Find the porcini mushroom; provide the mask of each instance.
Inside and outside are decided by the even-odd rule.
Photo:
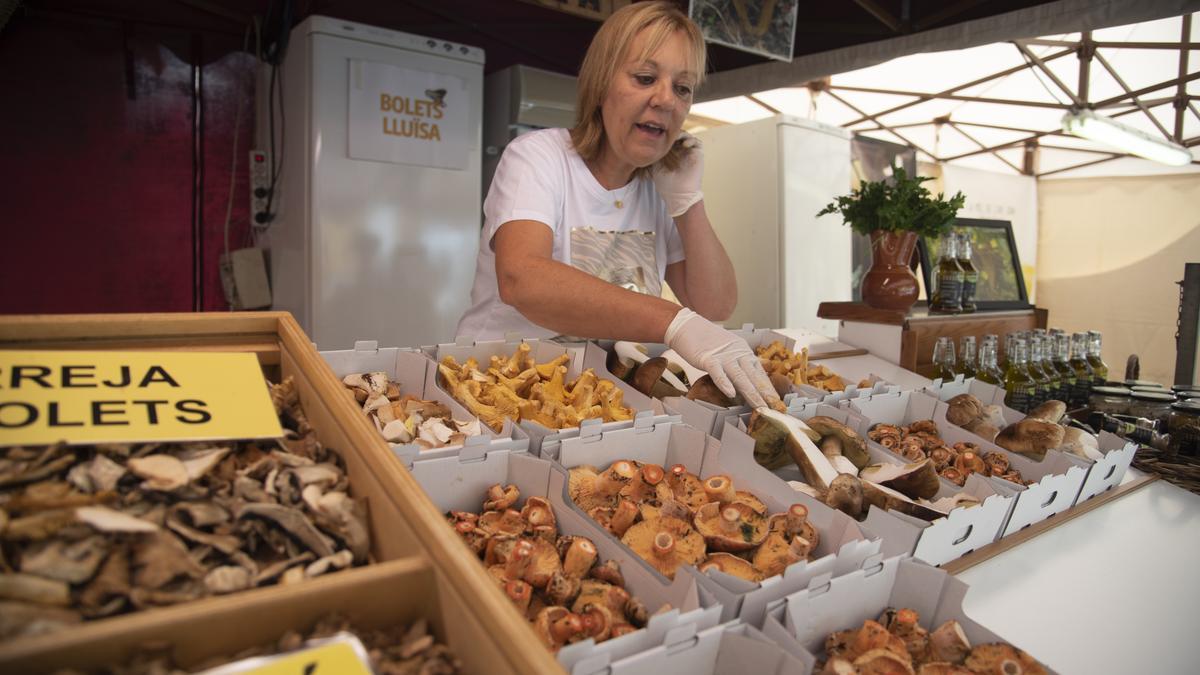
[[[800,463],[797,457],[801,452],[803,441],[807,440],[807,445],[820,454],[813,443],[820,440],[821,436],[800,420],[787,414],[767,408],[758,408],[751,415],[748,427],[748,434],[755,439],[754,457],[757,462],[768,469],[778,469],[794,461]],[[823,483],[809,483],[822,488],[828,486],[828,480],[833,480],[831,475]],[[801,468],[808,478],[807,470],[802,463]]]
[[[899,492],[885,486],[867,481],[861,481],[865,502],[878,508],[888,510],[893,510],[925,520],[932,521],[947,515],[946,513],[937,510],[926,504],[916,502]]]
[[[863,481],[850,474],[838,474],[830,483],[827,489],[819,493],[823,503],[832,508],[839,510],[853,518],[860,520],[866,517],[868,505],[864,495]]]
[[[768,522],[765,516],[756,512],[747,505],[735,502],[723,503],[713,501],[697,510],[693,520],[694,527],[703,537],[709,549],[713,551],[738,552],[749,550],[759,545],[765,540],[769,530]]]
[[[831,417],[825,416],[814,416],[805,421],[808,427],[820,435],[817,445],[826,456],[843,456],[852,463],[856,471],[865,468],[870,462],[870,457],[867,451],[864,439],[851,428]],[[845,468],[839,467],[839,471],[846,472]]]
[[[686,394],[686,398],[709,403],[718,407],[726,408],[741,405],[741,398],[731,398],[725,395],[713,382],[711,376],[706,374],[694,382]]]
[[[1019,453],[1037,461],[1044,460],[1046,451],[1058,447],[1062,444],[1065,433],[1064,428],[1057,424],[1033,418],[1027,418],[1006,427],[995,437],[995,443],[1001,447],[1013,452]]]
[[[886,464],[874,464],[866,467],[858,474],[862,479],[894,489],[913,499],[930,499],[939,491],[940,485],[932,460],[926,459],[922,461],[902,465]]]
[[[1061,421],[1066,411],[1066,404],[1058,400],[1049,400],[1034,408],[1028,413],[1027,417],[1057,424]]]
[[[671,517],[665,517],[655,520],[643,521],[634,525],[626,532],[621,541],[667,578],[673,580],[678,566],[686,564],[696,565],[705,558],[705,538],[685,522]]]
[[[964,427],[973,422],[984,418],[984,407],[981,401],[972,394],[964,393],[951,398],[947,403],[946,417],[950,423],[960,427]]]
[[[657,398],[685,396],[688,392],[688,388],[668,369],[668,360],[660,356],[648,359],[638,366],[631,381],[631,385],[638,391],[645,395]]]

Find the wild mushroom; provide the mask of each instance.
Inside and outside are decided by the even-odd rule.
[[[885,486],[867,481],[861,481],[865,502],[878,508],[886,510],[893,510],[928,521],[932,521],[947,516],[945,512],[938,511],[925,504],[914,501],[903,494]]]
[[[673,579],[678,567],[685,564],[696,565],[705,557],[705,538],[694,530],[687,523],[674,518],[667,517],[655,520],[643,521],[633,526],[626,532],[621,541],[668,579]]]
[[[1046,451],[1058,447],[1062,444],[1065,433],[1064,428],[1057,424],[1033,418],[1026,418],[1016,423],[1006,427],[995,437],[995,443],[1001,447],[1013,452],[1019,453],[1037,461],[1043,461]]]
[[[649,359],[647,347],[639,343],[624,341],[618,341],[614,345],[612,350],[608,354],[606,364],[609,372],[619,379],[627,382],[631,381],[640,365]]]
[[[153,532],[159,529],[155,524],[103,506],[91,506],[74,509],[74,516],[78,521],[86,524],[99,532],[122,533]]]
[[[950,423],[960,427],[964,427],[973,422],[984,418],[984,404],[972,394],[964,393],[950,399],[947,403],[946,417]]]
[[[514,485],[507,485],[502,487],[500,484],[495,484],[488,489],[487,498],[483,504],[484,511],[503,511],[509,509],[518,501],[520,496],[519,489]]]
[[[820,439],[816,442],[822,453],[831,458],[838,456],[844,457],[852,463],[856,472],[870,464],[870,457],[867,451],[865,442],[859,434],[846,425],[831,417],[825,416],[814,416],[805,421],[807,426],[819,434]],[[851,472],[845,467],[838,467],[834,465],[842,472]]]
[[[962,664],[971,650],[971,646],[965,633],[956,620],[948,620],[929,634],[929,655],[931,660],[940,661],[956,664]]]
[[[968,431],[990,442],[994,442],[994,440],[1000,432],[1000,428],[987,421],[977,420],[963,427]]]
[[[67,582],[55,579],[50,579],[31,574],[17,573],[0,574],[0,600],[27,602],[42,605],[66,606],[70,604],[70,587]]]
[[[668,360],[661,356],[648,359],[638,366],[630,383],[636,390],[645,395],[658,398],[685,396],[689,389],[668,369]]]
[[[21,572],[74,584],[79,584],[91,579],[109,551],[108,542],[101,536],[90,536],[78,541],[66,541],[59,539],[33,545],[22,553],[19,568]]]
[[[126,465],[129,471],[145,480],[142,485],[143,489],[153,490],[165,492],[173,491],[186,485],[190,480],[187,468],[182,461],[173,456],[161,454],[129,459]]]
[[[821,436],[797,418],[768,408],[759,408],[752,413],[749,421],[748,432],[755,441],[754,455],[757,462],[766,468],[773,470],[785,466],[794,461],[798,463],[797,457],[801,454],[804,439],[816,450],[812,443],[820,440]],[[811,483],[823,488],[833,479],[830,475],[828,480],[821,483]],[[802,463],[801,468],[808,478],[807,470]]]
[[[954,459],[954,467],[965,476],[975,473],[986,475],[990,473],[987,463],[976,453],[971,451],[963,451]]]
[[[944,446],[939,446],[929,452],[928,457],[932,462],[935,470],[940,472],[943,469],[951,465],[955,457],[955,453],[951,449]]]
[[[1057,448],[1063,452],[1070,453],[1080,457],[1094,461],[1104,459],[1104,454],[1099,451],[1098,442],[1096,437],[1076,427],[1066,427],[1062,444]]]
[[[901,655],[886,649],[874,649],[866,652],[854,660],[853,664],[859,675],[915,675],[908,655]]]
[[[535,633],[547,648],[556,651],[565,644],[579,637],[583,631],[583,623],[579,615],[569,612],[565,607],[557,606],[543,608],[537,615],[533,623]]]
[[[583,632],[585,637],[589,637],[598,642],[609,639],[614,622],[613,617],[613,612],[604,606],[589,604],[582,608],[580,615],[583,622]]]
[[[591,578],[619,587],[624,587],[625,583],[618,564],[612,560],[608,560],[591,568],[588,574]]]
[[[769,530],[767,518],[745,505],[734,502],[724,504],[713,501],[698,509],[692,524],[703,537],[709,549],[713,551],[738,552],[749,550],[759,545],[766,539]]]
[[[582,578],[565,574],[560,570],[551,577],[544,589],[548,600],[553,604],[558,605],[569,606],[580,593],[582,586]]]
[[[215,567],[204,576],[204,583],[209,592],[216,594],[225,594],[243,590],[252,586],[252,578],[249,570],[239,566],[227,566]]]
[[[794,536],[778,530],[770,533],[762,544],[755,550],[753,558],[753,566],[763,579],[781,574],[791,565],[797,562],[810,559],[814,548],[812,542],[798,535]]]
[[[1003,675],[1043,675],[1047,672],[1045,668],[1028,654],[1008,644],[1000,643],[980,645],[972,649],[965,661],[965,665],[971,672]]]
[[[769,528],[771,532],[780,531],[790,537],[800,536],[804,538],[814,550],[819,546],[820,536],[819,532],[809,518],[809,508],[803,504],[796,503],[791,505],[787,512],[771,516],[769,520]]]
[[[251,515],[263,518],[277,525],[293,537],[299,542],[311,550],[320,558],[334,554],[331,541],[316,528],[299,510],[278,504],[248,504],[241,509],[237,516],[238,521]]]
[[[839,474],[830,483],[826,490],[818,492],[818,497],[828,506],[859,520],[866,517],[868,505],[864,492],[864,482],[850,474]]]
[[[706,374],[694,382],[687,392],[686,398],[699,401],[703,401],[722,408],[734,407],[743,403],[740,397],[731,398],[725,395],[713,382],[711,376]],[[780,397],[790,391],[790,386]]]
[[[919,616],[917,612],[909,608],[894,609],[889,607],[885,609],[878,622],[903,641],[908,654],[912,661],[917,662],[924,659],[927,653],[929,636],[927,631],[919,623]]]
[[[133,579],[135,585],[144,589],[160,589],[179,576],[186,576],[193,579],[200,579],[206,572],[196,561],[191,558],[185,545],[175,535],[162,530],[138,538],[133,547],[134,555],[133,565],[135,569]]]
[[[532,548],[525,570],[521,578],[535,588],[540,589],[545,588],[553,576],[562,569],[561,560],[555,547],[540,538],[531,540]]]
[[[726,552],[717,552],[709,555],[698,567],[699,571],[704,572],[715,569],[724,573],[752,582],[758,582],[763,576],[755,566],[745,559]]]
[[[913,499],[929,499],[935,496],[941,487],[932,460],[926,459],[922,461],[903,465],[885,464],[874,464],[866,467],[858,474],[862,479],[889,487]]]
[[[528,525],[530,529],[541,527],[549,527],[553,531],[556,526],[556,520],[550,504],[545,498],[533,496],[528,498],[525,505],[520,512],[522,518]]]
[[[503,511],[487,511],[477,520],[476,527],[489,535],[501,534],[519,536],[526,530],[527,524],[518,511],[507,509]]]
[[[1066,404],[1058,400],[1049,400],[1034,408],[1028,413],[1027,417],[1057,424],[1061,421],[1066,411]]]
[[[668,470],[666,480],[674,495],[676,500],[683,504],[693,511],[709,501],[703,484],[698,476],[688,471],[684,464],[675,464]]]

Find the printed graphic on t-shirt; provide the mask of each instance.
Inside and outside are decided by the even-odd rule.
[[[590,227],[571,229],[571,264],[576,268],[602,279],[633,291],[658,297],[661,293],[661,280],[657,273],[655,232],[637,231],[599,231]]]

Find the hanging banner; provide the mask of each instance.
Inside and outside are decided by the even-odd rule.
[[[282,431],[256,356],[249,353],[22,351],[0,351],[0,446],[45,445],[60,442],[75,444],[267,438],[282,437]]]
[[[461,170],[468,166],[468,89],[465,79],[452,75],[414,70],[388,64],[351,58],[350,65],[348,151],[351,158]]]
[[[793,60],[793,49],[798,8],[798,0],[690,0],[689,17],[700,27],[705,41],[764,56],[772,59],[789,62]]]

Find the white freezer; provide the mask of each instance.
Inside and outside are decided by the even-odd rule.
[[[290,310],[321,349],[350,349],[357,339],[369,338],[394,347],[447,342],[469,301],[481,222],[480,169],[483,51],[476,48],[314,15],[293,30],[283,66],[283,110],[286,133],[276,152],[283,152],[277,215],[267,231],[275,309]],[[260,138],[267,138],[265,93],[260,93]],[[424,138],[403,137],[417,123]],[[434,107],[440,89],[445,91],[441,107]],[[268,75],[260,76],[260,92],[265,92]],[[281,127],[277,104],[275,125],[277,137]]]

